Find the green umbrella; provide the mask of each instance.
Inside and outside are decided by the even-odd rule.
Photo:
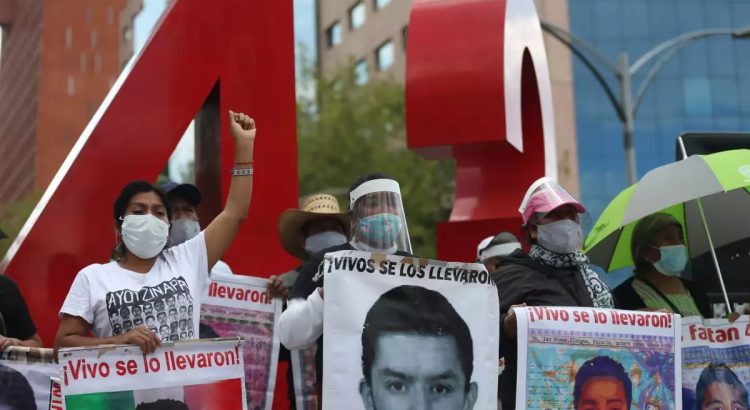
[[[746,214],[750,207],[750,195],[746,189],[750,184],[750,150],[742,149],[707,155],[695,155],[683,160],[657,168],[644,175],[638,183],[624,190],[608,205],[585,240],[584,249],[591,261],[609,271],[631,266],[633,262],[630,252],[630,240],[635,222],[655,212],[668,212],[682,223],[686,231],[686,242],[692,258],[707,252],[711,252],[727,306],[730,306],[714,249],[750,236],[750,221]]]

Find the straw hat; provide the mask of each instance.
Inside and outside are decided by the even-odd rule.
[[[306,259],[308,255],[303,246],[303,233],[302,229],[306,223],[316,220],[325,219],[335,219],[341,222],[344,229],[344,233],[347,234],[349,226],[348,214],[341,212],[338,202],[334,196],[326,194],[315,194],[306,198],[303,202],[301,209],[287,209],[281,213],[278,226],[278,230],[279,238],[283,248],[291,254],[301,259]]]

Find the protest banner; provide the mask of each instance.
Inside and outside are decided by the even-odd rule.
[[[85,410],[122,409],[202,409],[207,410],[246,409],[243,360],[240,338],[168,342],[149,355],[143,355],[139,347],[130,345],[116,345],[60,349],[59,359],[62,370],[62,396],[66,409]]]
[[[725,319],[709,319],[703,320],[699,317],[690,317],[682,319],[682,377],[683,409],[725,408],[730,409],[748,409],[748,387],[750,387],[750,317],[744,315],[731,324]]]
[[[11,410],[20,409],[26,410],[33,409],[43,410],[48,408],[50,399],[50,378],[59,374],[59,367],[54,361],[52,349],[33,348],[12,346],[0,352],[0,409],[7,409]]]
[[[266,292],[267,280],[246,276],[226,274],[211,275],[211,281],[204,294],[202,302],[200,324],[201,338],[214,337],[231,337],[238,336],[244,339],[242,350],[245,368],[245,383],[248,408],[271,410],[272,407],[279,351],[279,343],[276,328],[281,310],[281,300],[269,298]]]
[[[323,408],[327,410],[421,408],[417,403],[427,399],[452,409],[490,409],[496,407],[498,364],[499,316],[497,289],[483,265],[444,262],[356,251],[341,251],[326,255],[321,272],[325,277],[323,392]]]
[[[680,375],[680,317],[674,314],[639,311],[628,311],[575,307],[527,307],[515,309],[518,327],[518,368],[516,409],[583,409],[587,408],[675,410],[681,408]]]
[[[64,402],[62,398],[62,395],[60,379],[57,377],[53,377],[50,379],[49,394],[49,403],[48,410],[65,410]]]
[[[295,398],[296,410],[314,410],[318,409],[319,398],[316,388],[316,375],[315,358],[317,350],[317,345],[313,345],[312,347],[301,350],[290,350]]]

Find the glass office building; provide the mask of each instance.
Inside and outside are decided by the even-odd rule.
[[[750,39],[736,39],[727,35],[697,40],[685,46],[660,70],[647,90],[636,116],[634,137],[639,177],[649,170],[675,160],[675,139],[684,131],[750,131]],[[571,32],[593,44],[613,61],[617,61],[619,52],[628,52],[631,63],[656,45],[683,33],[708,28],[750,28],[750,0],[569,0]],[[574,57],[574,84],[581,195],[584,202],[590,209],[593,223],[613,197],[626,187],[627,180],[621,124],[603,89],[580,60]],[[641,68],[633,80],[634,93],[650,67]],[[610,86],[619,94],[618,82],[610,75]]]

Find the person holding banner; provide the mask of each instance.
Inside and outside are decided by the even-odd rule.
[[[501,319],[501,357],[505,357],[505,366],[499,391],[503,409],[515,409],[517,361],[516,332],[516,319],[513,308],[519,306],[568,306],[614,308],[613,298],[607,286],[589,266],[588,258],[582,253],[583,237],[579,214],[586,213],[586,208],[553,179],[546,177],[534,182],[527,191],[519,209],[531,247],[529,255],[518,249],[502,261],[498,269],[492,273],[498,290]]]
[[[693,316],[712,317],[711,305],[705,292],[682,277],[688,262],[688,254],[684,240],[683,228],[679,221],[668,213],[655,213],[640,220],[634,227],[631,240],[631,254],[635,264],[634,277],[627,280],[614,290],[617,308],[629,310],[664,310],[679,314],[684,317]]]
[[[343,245],[348,241],[349,221],[347,214],[341,212],[337,199],[331,195],[319,193],[308,196],[304,199],[301,209],[287,209],[279,216],[278,229],[279,239],[283,248],[290,254],[302,261],[307,260],[310,255],[331,247]],[[269,294],[273,297],[281,297],[286,298],[298,276],[302,266],[296,269],[279,275],[272,275],[269,279]]]
[[[479,252],[478,258],[480,263],[484,264],[489,273],[498,269],[502,261],[515,251],[521,249],[521,245],[516,236],[509,232],[502,232],[491,238]]]
[[[0,352],[11,346],[38,347],[42,347],[42,341],[39,335],[29,312],[25,301],[17,286],[14,281],[5,275],[0,275]],[[0,240],[8,238],[4,232],[0,230]]]
[[[184,305],[191,312],[188,329],[199,329],[200,298],[207,282],[208,271],[222,256],[233,240],[247,215],[252,193],[253,155],[256,130],[254,120],[247,115],[229,111],[230,131],[235,143],[235,164],[232,172],[233,176],[224,210],[197,236],[178,246],[168,247],[169,223],[173,213],[163,190],[145,181],[136,181],[126,185],[114,204],[114,226],[121,257],[106,264],[92,264],[80,271],[74,281],[60,311],[61,320],[55,340],[55,348],[99,345],[104,344],[134,344],[140,346],[144,354],[153,352],[167,334],[169,340],[180,340],[179,320],[174,313]],[[167,329],[164,334],[158,335],[144,325],[125,329],[149,310],[166,323],[161,327]]]
[[[398,182],[380,173],[374,173],[362,177],[356,181],[350,189],[350,210],[351,238],[348,243],[324,249],[310,256],[303,265],[294,286],[287,310],[282,313],[279,322],[279,335],[281,343],[290,350],[304,349],[317,342],[319,346],[316,357],[316,369],[319,387],[322,381],[323,286],[324,276],[317,273],[326,253],[347,250],[354,250],[411,256],[411,246]]]

